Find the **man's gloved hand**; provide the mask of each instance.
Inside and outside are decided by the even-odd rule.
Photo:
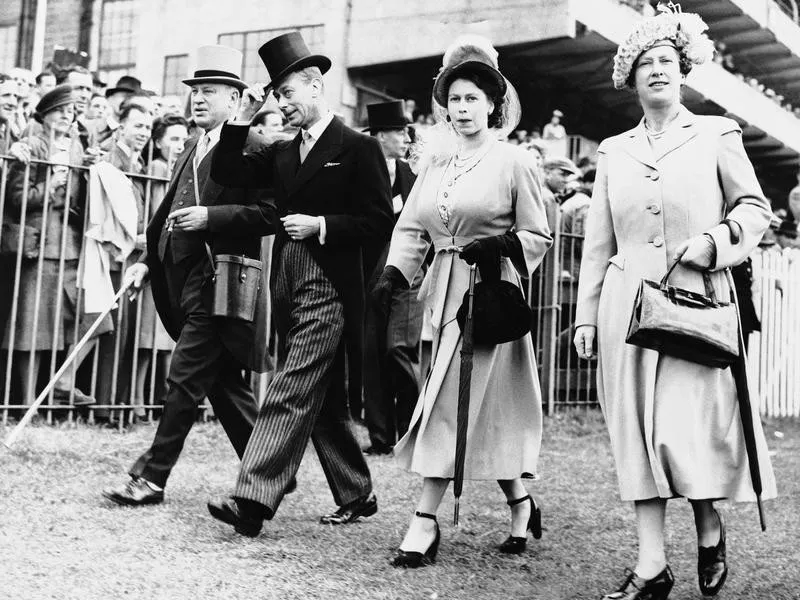
[[[396,289],[407,289],[410,287],[408,282],[400,271],[395,267],[391,265],[385,267],[370,293],[371,300],[376,310],[384,319],[388,318],[390,310],[393,291]]]
[[[500,260],[501,256],[516,258],[522,255],[521,243],[517,235],[511,231],[505,234],[476,239],[465,246],[460,253],[460,257],[470,265],[477,263],[481,274],[481,281],[495,281],[500,279]]]
[[[679,260],[681,264],[696,270],[706,270],[712,268],[716,263],[716,246],[713,238],[707,234],[700,234],[685,241],[676,249],[673,258],[675,260]]]

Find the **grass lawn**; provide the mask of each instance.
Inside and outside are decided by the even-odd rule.
[[[30,426],[11,453],[0,446],[0,600],[77,599],[336,599],[598,599],[621,580],[623,568],[635,562],[635,537],[632,507],[619,501],[606,432],[597,412],[568,414],[546,419],[541,459],[541,480],[528,484],[542,506],[545,533],[540,541],[529,540],[527,553],[518,557],[500,556],[495,547],[506,537],[510,518],[498,485],[490,482],[465,482],[460,529],[452,526],[452,498],[449,494],[440,513],[442,541],[436,566],[414,571],[395,570],[388,563],[402,538],[422,481],[398,468],[391,458],[369,458],[381,510],[376,516],[346,527],[322,526],[316,519],[334,506],[315,453],[310,449],[298,475],[299,491],[289,496],[256,540],[241,537],[209,516],[205,505],[209,497],[231,491],[238,462],[218,423],[197,424],[169,483],[166,502],[162,506],[131,509],[111,505],[99,495],[103,487],[123,481],[128,467],[153,437],[154,427],[145,424],[125,433],[86,426]],[[779,481],[780,499],[767,503],[769,530],[761,534],[754,505],[721,505],[727,518],[730,576],[721,598],[744,600],[787,600],[800,598],[800,422],[770,421],[765,427]],[[668,512],[669,559],[677,581],[670,599],[700,598],[695,575],[696,545],[689,503],[674,500]]]

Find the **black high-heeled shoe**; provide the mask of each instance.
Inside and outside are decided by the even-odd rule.
[[[432,543],[424,553],[420,552],[399,550],[397,554],[391,562],[392,566],[406,568],[419,568],[434,564],[440,541],[440,531],[436,516],[431,514],[415,511],[415,516],[425,518],[432,519],[436,525],[436,534]]]
[[[674,584],[674,578],[670,568],[667,565],[661,572],[652,579],[646,580],[640,577],[632,570],[626,569],[627,576],[620,588],[616,591],[604,596],[602,600],[666,600]]]
[[[523,502],[529,501],[531,505],[531,513],[527,525],[526,532],[531,531],[534,538],[539,540],[542,536],[541,519],[541,511],[529,494],[521,498],[507,502],[508,506],[514,506]],[[509,536],[499,547],[500,552],[508,554],[519,554],[525,551],[527,543],[527,537],[521,537]]]
[[[720,526],[720,539],[716,546],[710,547],[698,546],[698,562],[697,566],[699,587],[701,592],[704,596],[715,596],[725,584],[728,572],[726,560],[726,538],[724,522],[720,513],[715,510]]]

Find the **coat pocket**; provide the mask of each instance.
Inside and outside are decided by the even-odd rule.
[[[613,264],[621,270],[624,270],[625,264],[625,259],[621,255],[617,254],[609,258],[608,261],[609,264]]]

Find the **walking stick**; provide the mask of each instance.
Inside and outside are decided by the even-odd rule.
[[[470,270],[468,297],[468,308],[465,320],[460,353],[461,357],[457,414],[457,424],[454,473],[454,527],[459,525],[459,513],[460,497],[462,493],[468,422],[471,387],[471,378],[473,366],[473,313],[474,291],[476,275],[476,265],[471,265]]]
[[[7,437],[4,442],[5,446],[10,449],[24,428],[32,418],[41,404],[42,404],[59,379],[69,367],[83,347],[90,341],[94,333],[100,326],[105,318],[114,308],[120,298],[130,287],[132,283],[132,281],[123,285],[121,289],[117,292],[109,307],[101,313],[65,360],[62,365],[28,409],[23,417]]]

